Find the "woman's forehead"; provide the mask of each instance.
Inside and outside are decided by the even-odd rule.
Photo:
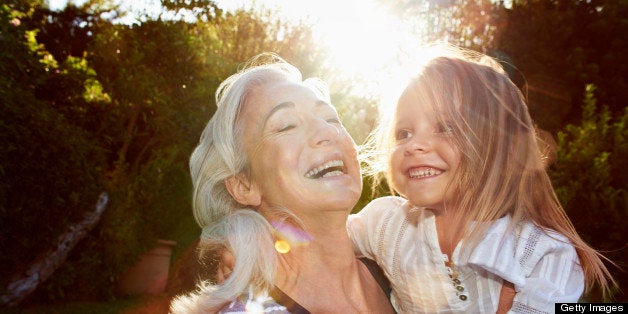
[[[263,121],[265,117],[275,111],[289,107],[294,107],[306,104],[320,105],[321,103],[330,106],[327,102],[321,99],[311,88],[301,82],[283,81],[279,82],[270,82],[259,87],[251,91],[248,96],[243,108],[244,115],[254,120]]]

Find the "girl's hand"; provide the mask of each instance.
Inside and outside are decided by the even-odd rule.
[[[501,291],[497,310],[495,314],[500,314],[507,313],[511,308],[513,304],[514,298],[516,293],[513,284],[507,281],[504,281],[502,287]]]

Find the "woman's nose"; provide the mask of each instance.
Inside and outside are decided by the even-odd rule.
[[[315,119],[312,123],[310,133],[311,131],[310,143],[313,147],[316,146],[326,145],[335,142],[340,134],[340,130],[338,125],[329,122],[323,119]]]

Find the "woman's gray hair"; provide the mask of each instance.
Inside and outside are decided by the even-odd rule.
[[[248,160],[243,148],[242,133],[243,127],[238,118],[243,107],[247,102],[248,96],[255,90],[271,82],[286,81],[305,83],[318,95],[328,99],[329,93],[324,85],[317,81],[302,82],[302,75],[298,69],[274,54],[262,54],[248,62],[244,68],[221,83],[216,92],[217,109],[202,133],[199,144],[191,155],[190,168],[194,188],[193,193],[193,207],[194,217],[203,230],[199,246],[202,257],[221,257],[216,255],[223,249],[231,250],[236,260],[233,272],[223,284],[214,285],[209,282],[202,282],[195,293],[177,298],[172,302],[171,311],[185,313],[200,313],[215,312],[243,293],[266,294],[272,287],[276,271],[277,253],[274,248],[273,228],[265,217],[256,211],[236,202],[226,188],[225,180],[248,170]]]

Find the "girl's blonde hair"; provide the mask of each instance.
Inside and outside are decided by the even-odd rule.
[[[276,55],[266,53],[253,58],[244,68],[221,83],[216,92],[217,110],[206,126],[201,136],[200,141],[190,158],[190,170],[194,187],[193,194],[193,212],[196,220],[203,230],[199,246],[201,258],[219,258],[220,250],[227,249],[232,252],[236,260],[233,272],[223,284],[217,285],[206,282],[200,284],[197,291],[189,295],[177,297],[171,304],[171,312],[198,313],[216,312],[226,304],[244,293],[265,294],[272,288],[277,266],[277,255],[274,245],[273,228],[265,217],[252,208],[248,208],[236,202],[226,188],[225,180],[241,173],[247,173],[249,164],[242,143],[243,124],[238,118],[243,106],[252,104],[247,103],[249,94],[271,82],[286,81],[302,83],[323,97],[330,98],[325,85],[318,80],[312,79],[302,82],[302,76],[299,70]],[[296,218],[284,209],[278,209],[275,215],[286,219]]]
[[[433,106],[443,124],[451,127],[453,133],[452,142],[461,153],[460,165],[449,187],[455,192],[455,218],[451,230],[457,230],[456,238],[466,237],[463,247],[467,253],[477,244],[490,224],[472,223],[484,221],[494,221],[506,215],[511,216],[510,230],[523,221],[530,221],[544,231],[553,230],[565,236],[575,247],[585,275],[587,290],[597,281],[606,293],[614,280],[602,261],[604,257],[582,240],[560,204],[546,170],[546,158],[539,148],[539,140],[523,96],[496,60],[478,53],[453,47],[436,47],[437,53],[421,68],[418,75],[414,76],[406,87],[418,95],[416,101]],[[388,153],[391,148],[393,127],[392,115],[387,115],[368,143],[375,151],[368,154],[367,161],[373,168],[368,171],[376,176],[374,181],[377,186],[384,178],[393,191]]]

